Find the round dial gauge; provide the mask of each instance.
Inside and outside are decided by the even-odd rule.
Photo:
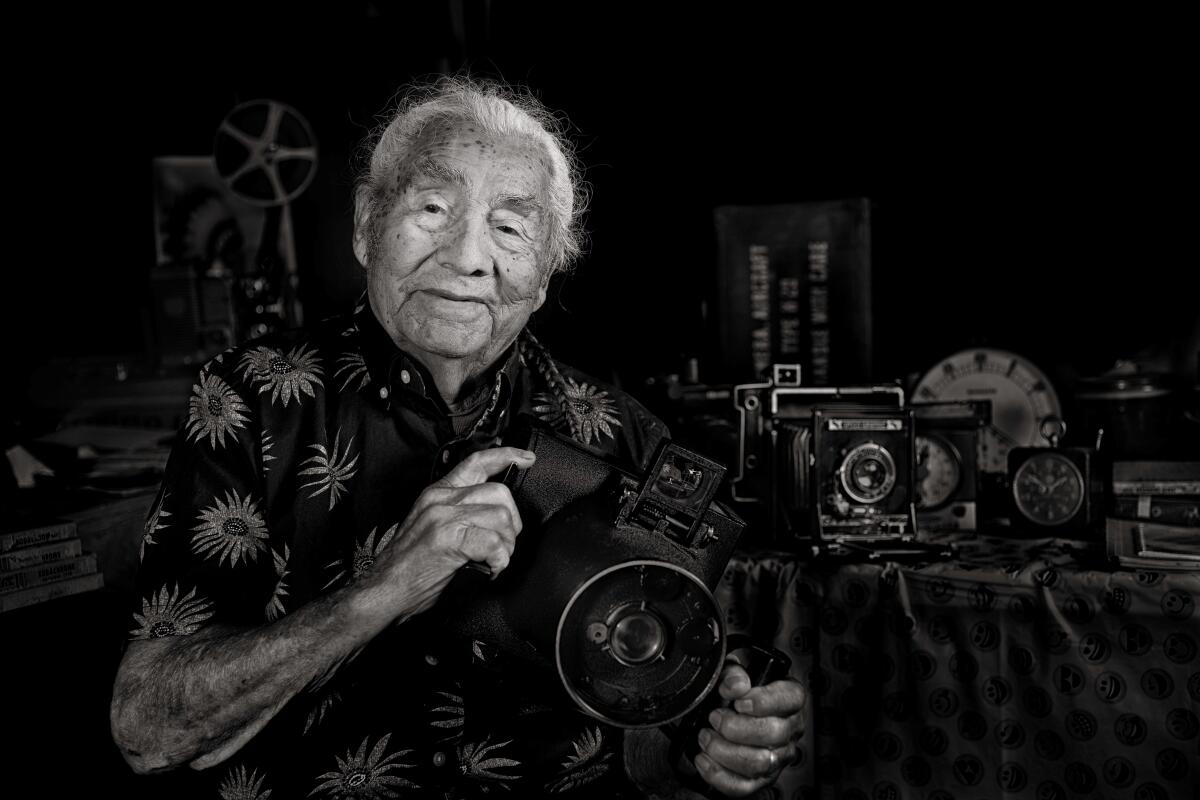
[[[1077,466],[1067,458],[1056,452],[1034,454],[1018,468],[1013,478],[1013,494],[1018,510],[1033,522],[1048,526],[1059,525],[1069,521],[1079,510],[1083,502],[1085,489],[1083,476]]]
[[[867,442],[852,449],[845,457],[839,470],[840,479],[846,493],[855,501],[866,504],[871,504],[883,499],[890,493],[896,482],[897,473],[894,460],[886,448],[871,442]]]
[[[962,475],[960,458],[955,447],[940,436],[932,435],[917,435],[915,439],[917,462],[917,508],[928,509],[935,508],[943,504],[959,486]]]
[[[1039,432],[1042,421],[1049,416],[1061,417],[1062,413],[1057,394],[1044,373],[1026,359],[1010,352],[986,348],[959,351],[927,372],[915,386],[913,403],[973,400],[990,400],[992,405],[992,422],[981,435],[981,468],[988,472],[1007,473],[1007,453],[1012,447],[1045,445]]]

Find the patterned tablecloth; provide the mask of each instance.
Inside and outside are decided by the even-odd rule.
[[[772,791],[777,798],[836,798],[840,800],[931,800],[1113,798],[1164,800],[1200,798],[1200,611],[1200,573],[1109,572],[1081,543],[1049,539],[1026,541],[981,537],[962,540],[955,561],[915,567],[892,564],[815,565],[781,553],[735,557],[717,591],[731,631],[770,641],[793,659],[793,674],[811,689],[810,718],[801,761],[786,771]]]

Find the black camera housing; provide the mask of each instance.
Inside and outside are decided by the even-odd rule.
[[[730,483],[734,501],[753,504],[762,510],[759,520],[769,534],[770,545],[788,549],[805,549],[824,540],[816,511],[822,489],[815,477],[814,413],[816,409],[841,407],[877,410],[886,413],[897,413],[904,407],[904,392],[900,386],[888,384],[838,387],[808,387],[772,382],[744,384],[733,387],[733,403],[738,419],[738,454]]]
[[[812,491],[816,494],[813,509],[816,537],[822,542],[898,540],[915,535],[914,498],[915,461],[913,413],[911,409],[888,410],[871,408],[837,407],[814,409],[813,417]]]
[[[508,567],[492,581],[477,569],[464,569],[438,602],[447,626],[463,635],[489,643],[560,680],[566,692],[582,711],[608,723],[627,728],[651,727],[677,720],[694,708],[714,688],[724,662],[726,638],[723,615],[711,592],[717,586],[745,524],[712,500],[725,472],[723,466],[668,441],[662,442],[645,474],[632,474],[542,426],[530,426],[524,434],[509,434],[505,442],[534,451],[537,462],[527,470],[509,470],[503,479],[510,489],[525,525]]]

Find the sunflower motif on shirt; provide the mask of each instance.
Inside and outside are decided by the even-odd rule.
[[[335,574],[325,585],[322,589],[328,589],[346,579],[356,579],[365,573],[372,567],[377,556],[392,539],[399,528],[399,524],[394,524],[387,529],[376,544],[375,539],[377,528],[373,527],[363,544],[356,546],[355,550],[348,563],[346,559],[338,559],[325,566],[327,570],[336,570]]]
[[[144,559],[145,548],[149,545],[154,545],[158,543],[154,536],[156,532],[166,527],[165,518],[171,516],[170,512],[163,508],[171,492],[163,492],[156,500],[146,521],[143,528],[143,535],[139,552],[139,562]]]
[[[495,751],[512,744],[512,740],[491,744],[491,736],[478,743],[470,743],[458,747],[458,751],[460,770],[465,776],[479,780],[500,781],[514,781],[520,776],[501,773],[496,770],[521,766],[521,761],[510,758],[497,756]]]
[[[602,753],[603,743],[602,731],[597,727],[583,731],[580,737],[572,742],[574,754],[569,756],[562,764],[563,774],[548,787],[549,791],[557,793],[570,790],[593,781],[608,771],[611,766],[609,761],[614,753]]]
[[[575,420],[578,440],[590,446],[594,439],[598,444],[601,434],[614,439],[613,427],[620,427],[621,423],[614,402],[605,391],[592,386],[586,382],[577,382],[569,377],[565,377],[564,393],[570,414]],[[563,409],[548,392],[539,392],[534,395],[533,411],[539,418],[560,430],[570,428]]]
[[[275,443],[272,435],[269,430],[263,429],[261,436],[261,454],[262,468],[264,473],[269,472],[270,466],[268,462],[276,460],[276,456],[271,453]]]
[[[282,616],[285,612],[283,600],[288,594],[286,580],[288,573],[287,565],[290,558],[290,547],[285,543],[283,552],[272,551],[274,566],[277,577],[277,581],[265,610],[265,616],[268,621],[272,621]]]
[[[165,584],[159,591],[142,600],[142,613],[133,615],[138,627],[130,632],[131,639],[149,639],[194,634],[203,622],[212,616],[212,602],[196,598],[196,588],[180,598],[178,585],[170,591]]]
[[[281,349],[259,346],[245,353],[239,363],[244,379],[250,381],[252,385],[261,384],[258,390],[260,394],[271,391],[271,403],[281,399],[284,408],[293,399],[300,403],[302,394],[315,397],[313,385],[322,386],[323,371],[316,351],[308,351],[302,343],[285,355]]]
[[[350,450],[353,443],[353,435],[348,442],[344,451],[340,449],[340,429],[335,436],[332,452],[328,451],[324,445],[317,443],[308,446],[317,452],[300,465],[313,465],[297,473],[302,476],[315,476],[312,480],[301,485],[301,489],[316,487],[308,497],[313,498],[324,492],[329,491],[329,511],[333,509],[342,494],[346,492],[345,485],[357,472],[355,466],[359,458],[359,453],[350,458]]]
[[[337,757],[337,769],[318,776],[317,780],[322,781],[308,795],[322,793],[329,797],[374,800],[399,797],[395,789],[419,788],[416,784],[392,773],[396,770],[410,768],[415,765],[397,760],[413,751],[403,750],[385,756],[391,733],[384,735],[367,754],[369,737],[364,739],[357,751],[352,755],[348,750],[345,759]]]
[[[193,528],[192,551],[206,557],[217,556],[219,566],[228,558],[231,566],[236,566],[241,560],[248,564],[254,561],[259,553],[267,550],[268,533],[265,522],[258,510],[258,504],[249,493],[243,499],[235,489],[226,494],[224,501],[217,498],[213,504],[200,512],[201,523]]]
[[[245,765],[239,765],[238,769],[231,769],[218,789],[221,800],[269,800],[273,790],[260,790],[267,775],[258,776],[257,770],[247,773]]]
[[[189,413],[186,427],[188,439],[198,441],[208,437],[210,447],[225,446],[226,435],[236,442],[238,429],[243,429],[248,419],[249,408],[229,385],[216,375],[202,373],[199,382],[192,387],[192,395],[189,401]]]
[[[364,358],[361,353],[352,351],[340,354],[336,362],[337,366],[334,376],[342,379],[341,391],[345,392],[356,383],[352,391],[359,391],[370,384],[370,377]]]

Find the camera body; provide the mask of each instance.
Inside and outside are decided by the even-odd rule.
[[[542,426],[530,426],[505,442],[534,451],[538,459],[528,470],[510,469],[503,479],[511,490],[525,526],[508,567],[493,581],[466,567],[438,601],[448,626],[459,633],[492,644],[538,669],[553,669],[568,695],[582,711],[608,723],[627,728],[653,727],[682,718],[716,686],[726,653],[724,618],[713,594],[745,524],[712,501],[726,470],[721,465],[668,441],[661,443],[648,470],[642,475],[627,472]]]
[[[776,365],[770,382],[734,386],[733,403],[739,422],[738,458],[730,486],[734,501],[756,504],[763,510],[762,521],[779,547],[795,548],[800,544],[820,545],[845,540],[875,541],[911,538],[914,533],[913,502],[914,453],[912,412],[905,409],[903,388],[892,384],[838,387],[802,387],[797,365]],[[883,481],[878,488],[867,485],[875,474]]]
[[[915,534],[914,504],[915,457],[912,409],[880,409],[856,407],[821,407],[813,411],[812,502],[817,540],[840,542],[851,541],[868,542],[902,539]]]

